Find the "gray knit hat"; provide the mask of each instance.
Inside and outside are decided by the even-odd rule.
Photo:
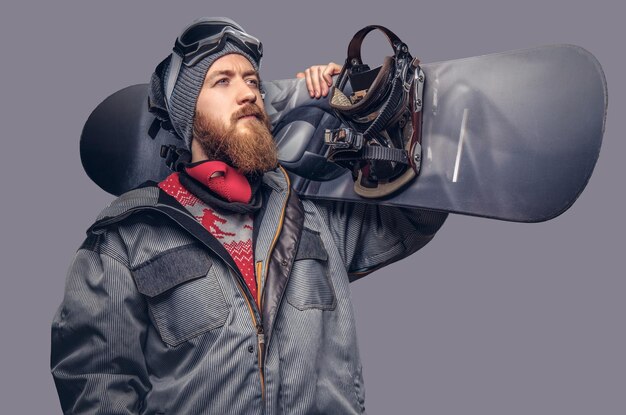
[[[251,55],[245,52],[234,42],[228,39],[220,50],[203,58],[192,66],[180,65],[180,69],[172,91],[170,100],[166,104],[165,89],[171,67],[172,55],[159,64],[152,76],[150,87],[150,105],[158,110],[150,109],[160,118],[168,116],[174,131],[184,142],[187,149],[191,148],[194,115],[199,94],[210,66],[219,58],[232,53],[243,55],[250,62],[254,69],[258,72],[260,62],[255,61]],[[161,111],[162,116],[158,116]]]

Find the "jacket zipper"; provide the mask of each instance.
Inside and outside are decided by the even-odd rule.
[[[252,305],[249,296],[250,296],[249,292],[244,289],[241,282],[242,277],[239,274],[235,273],[235,281],[245,300],[248,307],[253,324],[256,328],[257,340],[257,345],[258,363],[262,396],[262,400],[265,400],[264,364],[265,354],[265,343],[264,328],[256,304]]]
[[[262,262],[258,261],[255,268],[258,292],[258,303],[255,303],[260,317],[260,311],[263,306],[262,301],[268,269],[267,265],[282,229],[287,204],[289,199],[290,187],[290,182],[287,173],[280,167],[287,181],[287,194],[282,208],[278,226],[273,239],[265,262],[266,266],[265,279],[260,276],[262,269]],[[262,399],[265,400],[264,360],[266,348],[264,327],[261,321],[256,319],[250,302],[241,283],[242,278],[237,278],[239,288],[248,304],[251,316],[257,329],[258,354],[259,370],[261,383]]]
[[[258,285],[259,291],[259,308],[262,309],[263,307],[262,301],[263,297],[263,293],[265,289],[265,283],[269,269],[268,264],[277,241],[282,229],[284,221],[286,209],[289,200],[291,189],[290,179],[283,167],[279,165],[279,167],[283,174],[286,180],[287,185],[286,188],[286,196],[281,210],[281,214],[277,228],[269,249],[267,256],[265,260],[266,268],[265,274],[263,278],[259,277],[258,278],[259,283],[263,281],[263,288]],[[257,272],[261,272],[262,268],[262,264],[259,260],[257,263]]]
[[[262,261],[257,261],[255,269],[256,280],[257,284],[257,299],[256,299],[258,307],[261,311],[262,307],[262,291],[263,287],[262,272]]]
[[[264,370],[265,348],[265,340],[264,329],[262,324],[257,324],[257,333],[259,361],[259,370],[261,382],[262,395],[262,399],[265,400],[265,391]]]

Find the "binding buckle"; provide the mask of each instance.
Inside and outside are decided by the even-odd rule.
[[[352,129],[343,127],[335,130],[325,129],[324,140],[325,144],[336,149],[346,149],[358,151],[362,148],[364,139],[362,134],[355,131]]]

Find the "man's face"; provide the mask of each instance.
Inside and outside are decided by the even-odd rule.
[[[245,173],[260,173],[275,168],[277,164],[277,151],[269,129],[269,123],[261,100],[258,75],[248,60],[239,54],[229,54],[218,59],[213,63],[208,71],[197,101],[193,133],[193,139],[203,154],[192,144],[192,152],[194,161],[205,158],[225,161]]]

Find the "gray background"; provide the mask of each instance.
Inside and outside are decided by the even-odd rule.
[[[49,371],[49,323],[62,297],[66,269],[90,222],[112,198],[88,180],[79,162],[78,141],[83,123],[92,109],[109,94],[131,84],[146,82],[154,66],[167,54],[179,30],[196,16],[229,15],[264,41],[266,50],[261,74],[267,79],[288,78],[308,65],[343,60],[349,38],[363,25],[375,23],[390,26],[425,63],[553,43],[574,43],[589,49],[603,65],[609,85],[609,112],[604,144],[594,176],[576,204],[562,216],[542,224],[525,225],[452,215],[434,241],[420,252],[353,285],[369,413],[470,414],[626,414],[626,337],[623,320],[625,314],[624,243],[624,145],[621,122],[626,109],[623,11],[616,1],[438,1],[418,3],[388,0],[370,4],[360,2],[281,2],[213,4],[198,2],[159,5],[146,1],[121,2],[49,1],[2,4],[0,15],[0,101],[2,202],[0,215],[2,280],[0,292],[0,412],[4,414],[52,414],[61,412]],[[372,52],[388,54],[385,44],[374,41]]]

